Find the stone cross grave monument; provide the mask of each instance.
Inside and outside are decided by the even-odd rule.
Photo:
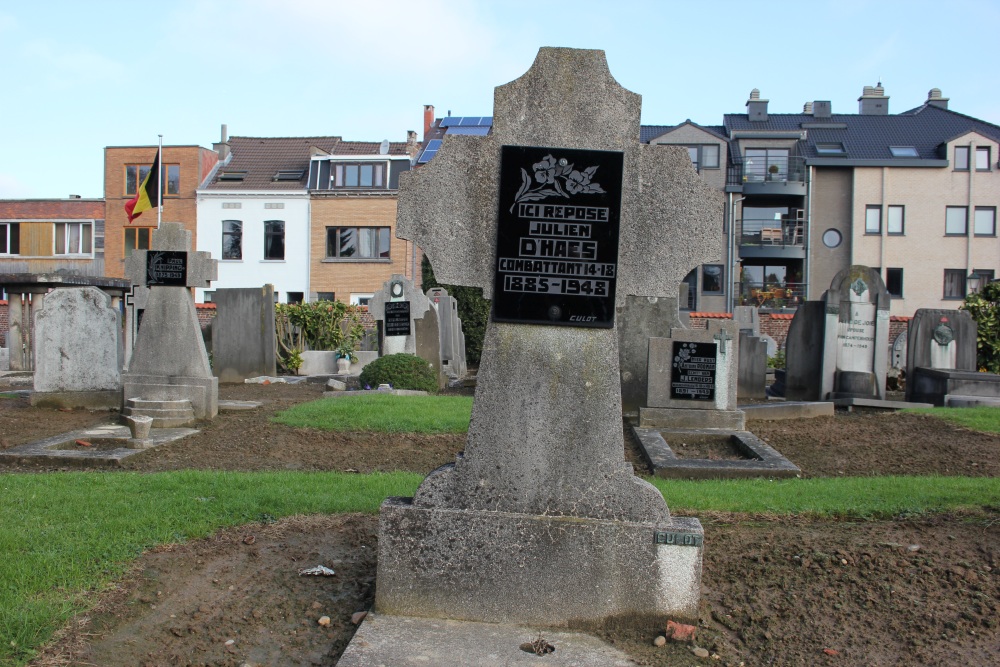
[[[151,250],[136,250],[126,261],[126,275],[135,287],[134,305],[143,312],[128,368],[123,379],[125,414],[151,414],[156,427],[179,425],[172,408],[161,404],[166,401],[189,401],[195,419],[213,419],[218,411],[218,379],[213,376],[190,289],[194,287],[208,288],[211,280],[217,280],[217,262],[205,251],[191,251],[191,233],[180,224],[167,222],[151,233]],[[129,401],[138,402],[149,401],[144,410],[140,405],[129,405]]]
[[[493,130],[487,137],[449,136],[433,161],[401,182],[397,235],[416,242],[431,258],[437,278],[445,283],[480,287],[494,305],[486,330],[471,423],[464,455],[426,478],[412,499],[390,498],[381,506],[376,610],[388,614],[556,626],[649,614],[697,617],[704,532],[698,520],[672,517],[659,490],[634,475],[624,457],[616,303],[628,295],[671,296],[690,268],[722,256],[716,230],[722,215],[722,197],[701,182],[684,150],[639,144],[640,98],[613,80],[602,51],[543,48],[525,76],[495,89]]]

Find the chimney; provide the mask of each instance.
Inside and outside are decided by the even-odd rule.
[[[810,115],[813,113],[813,103],[811,102],[806,102],[803,106],[803,114]]]
[[[928,94],[928,98],[926,102],[927,105],[947,110],[948,106],[949,98],[944,98],[940,89],[936,88],[932,88]]]
[[[407,131],[406,148],[406,153],[412,160],[416,158],[420,151],[420,146],[417,140],[417,135],[416,131],[409,130],[411,131]]]
[[[434,123],[435,118],[434,117],[435,109],[433,105],[424,105],[424,123],[423,138],[425,142]]]
[[[859,104],[859,114],[864,115],[888,115],[888,103],[889,97],[885,96],[881,81],[875,86],[864,86],[862,96],[858,98]]]
[[[814,118],[823,118],[827,119],[831,118],[832,114],[831,102],[829,101],[818,100],[813,102],[813,114]]]
[[[218,154],[220,162],[225,162],[228,158],[230,154],[230,148],[228,140],[228,129],[226,124],[221,124],[221,141],[213,144],[213,148]]]
[[[755,88],[750,92],[750,99],[746,102],[748,119],[753,122],[766,122],[768,119],[768,100],[764,99],[760,99],[760,90]]]

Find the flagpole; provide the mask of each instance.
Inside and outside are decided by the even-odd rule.
[[[157,228],[158,230],[161,224],[163,207],[163,198],[164,182],[162,177],[163,175],[163,159],[162,150],[163,142],[162,140],[163,134],[158,135],[159,140],[158,155],[159,159],[157,160],[159,172],[157,176],[158,186],[158,191],[157,195],[158,203]]]

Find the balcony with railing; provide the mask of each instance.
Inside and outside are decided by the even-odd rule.
[[[805,196],[808,173],[804,158],[792,156],[779,156],[781,157],[749,158],[738,164],[730,165],[727,170],[727,185],[741,191],[745,194],[761,194]]]
[[[736,305],[753,306],[767,310],[777,311],[797,308],[804,301],[807,288],[807,283],[783,283],[779,284],[744,281],[734,285],[736,297],[735,301]]]
[[[805,233],[807,222],[803,217],[793,217],[784,216],[780,219],[754,219],[744,218],[737,221],[739,252],[741,257],[772,257],[805,258]]]

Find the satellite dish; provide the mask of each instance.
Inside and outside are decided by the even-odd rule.
[[[388,154],[390,146],[390,143],[388,139],[386,139],[381,142],[379,150],[379,154],[384,155]]]

